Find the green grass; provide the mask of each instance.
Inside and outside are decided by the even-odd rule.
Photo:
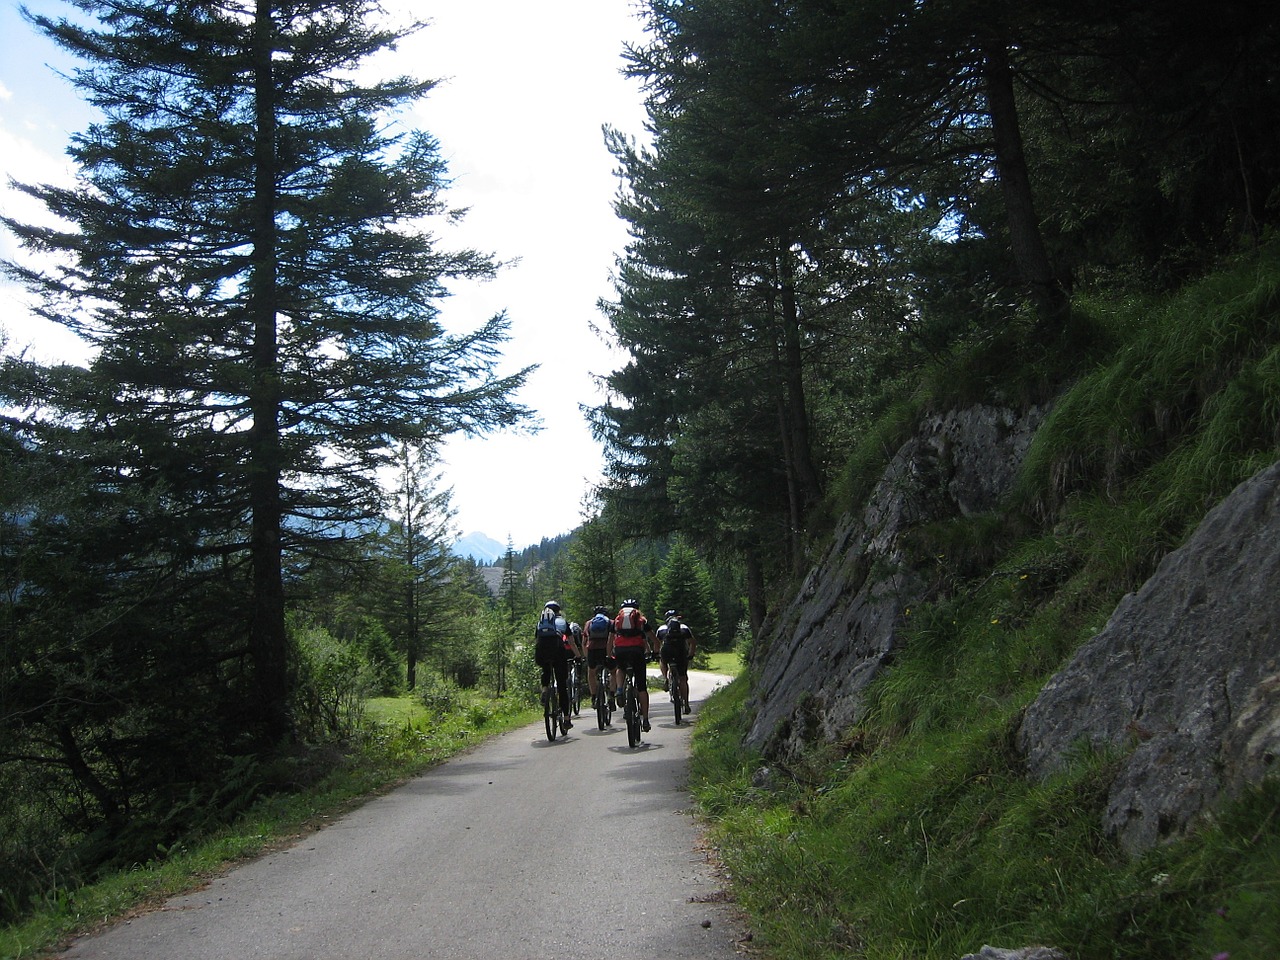
[[[1271,959],[1280,945],[1280,780],[1269,780],[1205,821],[1196,833],[1134,859],[1126,856],[1100,826],[1117,757],[1080,753],[1065,772],[1043,783],[1025,777],[1014,739],[1021,712],[1070,653],[1104,624],[1119,598],[1148,577],[1163,554],[1183,540],[1209,507],[1257,469],[1280,458],[1280,246],[1273,246],[1162,302],[1088,303],[1084,308],[1113,351],[1062,398],[1037,437],[1012,505],[1007,512],[921,528],[910,545],[949,589],[941,598],[911,608],[897,642],[894,661],[867,693],[865,718],[839,740],[779,762],[753,756],[742,748],[751,696],[749,674],[710,698],[694,731],[691,785],[761,949],[772,960],[951,960],[989,944],[1008,947],[1050,943],[1075,960]],[[894,417],[881,433],[897,437],[902,423]]]
[[[325,777],[300,793],[269,797],[257,803],[233,825],[213,835],[190,840],[161,861],[141,865],[76,891],[63,891],[23,922],[0,929],[0,960],[16,960],[38,956],[70,938],[98,928],[138,908],[190,890],[236,863],[289,843],[325,825],[370,798],[490,737],[536,720],[536,710],[517,702],[492,700],[467,694],[446,713],[427,708],[418,696],[372,700],[366,705],[371,722],[358,743],[347,744],[336,761],[330,756]]]
[[[743,664],[740,656],[735,650],[726,652],[715,652],[700,656],[700,661],[705,655],[706,665],[698,668],[707,672],[736,677],[743,671]]]

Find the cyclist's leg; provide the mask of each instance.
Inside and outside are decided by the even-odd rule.
[[[633,660],[635,680],[638,700],[642,718],[642,728],[647,732],[649,728],[649,695],[647,687],[647,663],[643,650],[638,650]]]
[[[540,681],[541,691],[544,696],[547,692],[552,676],[552,666],[542,654],[536,654],[535,661],[540,668]]]
[[[618,653],[616,651],[615,661],[613,667],[613,685],[615,691],[620,698],[624,694],[625,686],[625,673],[624,666],[626,659],[625,653]]]
[[[587,649],[587,659],[586,666],[589,690],[593,703],[594,703],[599,685],[597,675],[598,666],[603,658],[603,650]]]

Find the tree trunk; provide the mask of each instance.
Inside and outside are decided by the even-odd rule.
[[[416,682],[419,647],[419,632],[416,582],[411,579],[405,589],[405,598],[407,618],[406,629],[406,681],[408,690],[412,691],[416,689]],[[409,559],[409,567],[412,571],[415,558],[411,555]]]
[[[1007,46],[999,38],[990,38],[982,44],[986,93],[995,145],[996,162],[1005,204],[1013,256],[1021,277],[1031,296],[1041,326],[1054,333],[1059,333],[1067,317],[1069,302],[1065,289],[1055,274],[1044,243],[1035,209],[1016,105],[1012,73]]]
[[[767,611],[765,597],[763,568],[753,549],[744,550],[743,558],[746,575],[746,588],[749,623],[753,636],[759,636]]]
[[[783,250],[780,257],[781,270],[780,283],[787,413],[787,425],[792,438],[792,463],[802,514],[802,526],[808,512],[822,497],[820,478],[814,464],[804,381],[804,366],[800,321],[795,289],[795,275],[791,251]]]
[[[249,402],[253,420],[249,435],[249,495],[251,516],[252,614],[250,645],[256,679],[256,709],[265,741],[275,745],[289,733],[288,645],[285,624],[282,567],[281,445],[279,415],[281,400],[277,337],[276,163],[275,152],[276,115],[273,67],[273,26],[270,0],[257,0],[254,36],[255,132],[255,179],[252,266],[249,307],[253,316],[254,334]]]
[[[788,528],[787,533],[788,565],[794,574],[801,574],[804,554],[804,537],[809,512],[821,497],[821,484],[813,462],[805,389],[800,324],[794,284],[794,271],[790,251],[784,247],[777,252],[777,306],[781,331],[781,344],[776,356],[781,370],[782,390],[778,400],[779,427],[788,494]]]

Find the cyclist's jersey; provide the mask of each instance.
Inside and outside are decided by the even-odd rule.
[[[648,622],[635,607],[623,607],[614,621],[615,639],[614,643],[615,649],[644,648]]]

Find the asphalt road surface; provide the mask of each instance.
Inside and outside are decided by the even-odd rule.
[[[237,868],[204,888],[98,934],[75,941],[61,957],[77,960],[436,960],[719,960],[738,956],[743,934],[699,843],[686,784],[690,722],[674,725],[670,698],[652,681],[651,730],[637,749],[628,747],[620,713],[602,733],[587,702],[568,737],[549,743],[541,723],[505,735],[435,769],[278,852]],[[700,701],[720,678],[693,674],[694,726]]]

